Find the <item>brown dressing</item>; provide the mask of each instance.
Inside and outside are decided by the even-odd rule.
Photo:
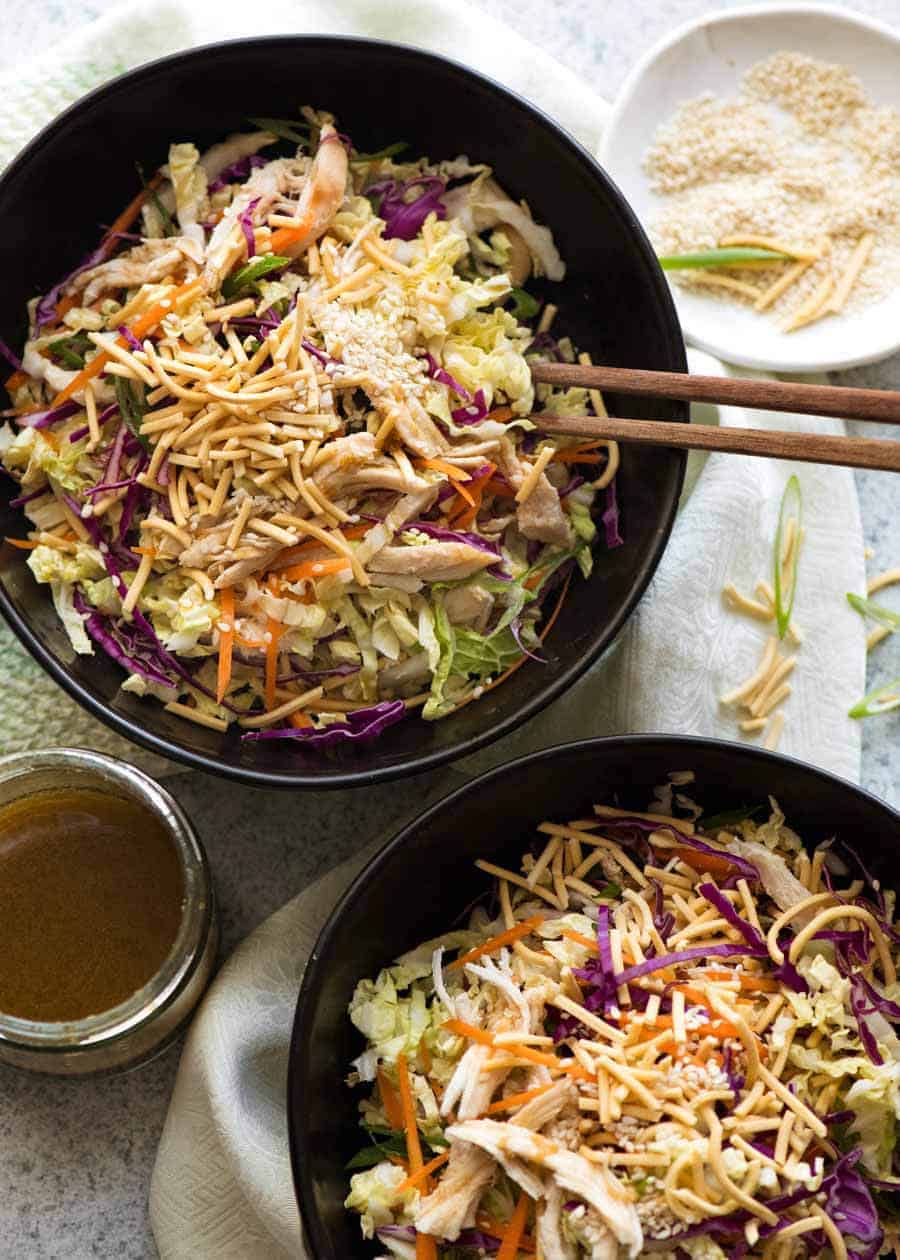
[[[168,832],[154,815],[133,801],[88,788],[46,792],[0,807],[0,1012],[36,1021],[69,1021],[106,1011],[131,996],[158,972],[178,933],[184,887],[180,863]]]

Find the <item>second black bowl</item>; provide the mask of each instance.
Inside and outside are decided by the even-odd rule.
[[[371,1260],[378,1247],[361,1239],[358,1217],[343,1208],[350,1178],[344,1164],[362,1146],[358,1108],[363,1092],[344,1085],[350,1063],[366,1046],[346,1014],[356,983],[377,973],[401,953],[443,933],[489,885],[489,878],[474,867],[476,857],[514,866],[540,820],[570,820],[600,801],[642,810],[670,771],[694,771],[697,781],[685,790],[711,813],[763,804],[773,795],[809,847],[834,835],[848,842],[886,886],[897,886],[895,852],[900,838],[900,816],[886,804],[845,781],[791,759],[752,747],[696,738],[653,735],[583,741],[538,752],[482,775],[432,807],[393,838],[362,872],[331,915],[309,959],[298,1004],[291,1045],[288,1108],[294,1177],[310,1255],[315,1260]]]
[[[562,328],[599,363],[684,371],[684,349],[674,308],[651,247],[626,202],[595,161],[551,120],[517,96],[463,66],[414,49],[371,41],[328,37],[266,38],[201,48],[143,66],[90,94],[52,123],[0,178],[0,209],[6,264],[0,334],[13,347],[25,340],[25,301],[48,288],[96,243],[99,223],[109,222],[135,192],[135,161],[150,171],[165,161],[171,140],[194,141],[201,149],[248,124],[245,115],[292,117],[303,102],[330,109],[360,150],[373,151],[402,138],[412,153],[444,158],[462,153],[491,164],[512,196],[527,199],[537,220],[550,225],[568,269],[565,283],[551,288]],[[422,770],[471,752],[523,723],[572,684],[619,632],[656,569],[672,526],[684,469],[683,453],[625,446],[618,481],[624,545],[607,554],[599,543],[592,579],[574,581],[548,644],[548,664],[529,663],[483,700],[434,725],[415,718],[391,728],[377,743],[311,752],[266,742],[241,744],[238,733],[205,730],[119,689],[123,672],[106,657],[74,655],[46,588],[35,584],[21,551],[0,545],[0,609],[34,658],[80,703],[123,735],[165,756],[260,785],[334,787],[368,783]],[[610,397],[610,411],[641,417],[687,419],[685,405]],[[22,517],[5,506],[17,490],[3,478],[0,535],[22,533]],[[66,204],[66,231],[59,231],[59,188],[67,182],[79,190]]]

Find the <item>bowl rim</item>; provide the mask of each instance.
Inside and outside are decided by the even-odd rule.
[[[653,732],[636,734],[597,737],[556,744],[523,755],[487,770],[441,797],[396,830],[356,874],[324,922],[306,962],[298,994],[291,1035],[285,1098],[292,1177],[304,1233],[317,1260],[334,1256],[315,1205],[312,1181],[296,1129],[294,1100],[309,1070],[311,1040],[307,1033],[314,1026],[315,1002],[323,967],[323,955],[331,953],[335,941],[341,937],[344,914],[399,850],[415,839],[416,833],[441,813],[450,812],[463,796],[488,794],[499,779],[519,776],[569,753],[644,746],[661,743],[670,746],[674,757],[689,749],[699,756],[709,750],[723,751],[745,761],[770,764],[774,778],[780,766],[800,767],[816,778],[837,785],[852,796],[874,804],[900,827],[900,809],[854,782],[801,759],[753,745],[703,736]]]
[[[717,8],[681,23],[658,39],[631,67],[612,104],[600,144],[599,158],[606,165],[622,124],[633,108],[637,90],[663,56],[695,34],[720,26],[775,17],[796,16],[812,20],[823,19],[866,31],[894,44],[900,51],[900,29],[880,19],[825,0],[765,0],[761,3],[740,4],[733,8]],[[875,349],[861,353],[823,355],[796,352],[795,358],[774,363],[763,354],[718,340],[705,329],[696,330],[687,305],[679,301],[673,285],[669,284],[686,342],[723,361],[758,371],[782,373],[815,373],[846,370],[885,361],[900,349],[900,333],[889,346],[883,343]],[[690,96],[691,89],[685,86],[685,98]],[[881,303],[875,301],[871,308],[874,312]]]
[[[216,754],[193,750],[144,728],[139,720],[118,712],[69,673],[15,607],[0,583],[0,612],[24,648],[65,692],[96,718],[128,740],[156,754],[190,767],[256,787],[338,789],[381,783],[424,772],[465,757],[507,735],[533,717],[574,684],[612,644],[639,603],[662,558],[674,524],[685,475],[686,452],[678,452],[674,479],[663,516],[635,574],[631,590],[620,611],[596,642],[554,680],[538,686],[518,710],[486,730],[457,741],[453,746],[415,755],[394,765],[365,769],[294,771],[230,764]],[[604,186],[645,267],[651,294],[664,320],[666,346],[678,371],[687,371],[686,349],[673,297],[640,221],[618,186],[594,156],[556,120],[518,92],[452,58],[403,43],[355,36],[290,34],[218,41],[151,60],[98,86],[65,109],[32,138],[0,176],[0,192],[82,108],[129,89],[175,65],[182,66],[244,47],[331,47],[381,51],[444,68],[467,81],[475,80],[492,94],[510,100],[534,122],[554,133],[592,182]],[[676,421],[689,421],[687,403],[673,403]]]

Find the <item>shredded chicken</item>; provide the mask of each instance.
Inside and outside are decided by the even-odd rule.
[[[577,1109],[577,1092],[571,1081],[560,1080],[543,1094],[527,1103],[511,1117],[510,1122],[536,1132],[542,1129],[559,1115],[564,1109],[573,1107]]]
[[[303,234],[285,247],[287,255],[295,258],[304,252],[327,231],[345,196],[349,166],[346,147],[333,126],[327,124],[322,127],[318,149],[295,211],[298,229],[303,228]]]
[[[81,301],[88,307],[104,293],[125,287],[131,288],[161,280],[183,264],[186,258],[194,254],[191,242],[181,238],[164,238],[156,240],[148,240],[124,254],[85,270],[74,278],[70,287],[73,292],[84,291]]]
[[[761,881],[766,892],[775,902],[781,910],[787,910],[809,896],[809,891],[793,874],[782,857],[757,842],[732,839],[727,847],[736,854],[753,863],[759,872]],[[801,926],[817,913],[815,909],[797,916],[796,923]]]
[[[451,1142],[448,1163],[437,1187],[429,1196],[420,1199],[414,1217],[416,1229],[423,1233],[454,1241],[462,1230],[474,1224],[474,1215],[481,1196],[494,1177],[496,1164],[489,1154],[465,1142]]]
[[[534,1198],[541,1197],[540,1181],[535,1174],[529,1174],[528,1185],[517,1177],[515,1161],[526,1161],[549,1173],[560,1188],[577,1196],[592,1208],[632,1259],[640,1253],[643,1243],[641,1224],[636,1210],[626,1191],[608,1169],[590,1162],[578,1153],[560,1148],[556,1143],[513,1124],[482,1119],[458,1123],[445,1130],[450,1139],[471,1142],[492,1154],[515,1180]]]
[[[386,420],[391,421],[406,447],[422,458],[434,458],[446,450],[448,445],[437,426],[416,398],[410,394],[406,398],[393,396],[383,391],[373,391],[370,395],[374,408]]]
[[[451,623],[471,628],[482,634],[488,623],[494,603],[494,596],[482,587],[472,586],[458,586],[449,591],[445,598],[445,610]]]
[[[573,546],[574,532],[557,493],[544,472],[542,473],[532,493],[517,509],[517,520],[519,528],[524,537],[564,548]],[[517,491],[525,479],[526,472],[510,439],[505,436],[498,445],[497,459],[501,472]]]
[[[378,570],[384,573],[410,573],[429,581],[451,581],[469,577],[496,562],[496,556],[465,543],[451,542],[434,542],[428,545],[396,546],[386,546],[378,555]]]
[[[565,1238],[562,1228],[562,1213],[564,1198],[562,1191],[558,1185],[551,1183],[548,1187],[545,1197],[538,1203],[536,1211],[536,1228],[537,1238],[544,1260],[576,1260],[577,1252],[574,1244]]]

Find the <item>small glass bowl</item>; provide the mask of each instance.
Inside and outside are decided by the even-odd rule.
[[[76,1075],[134,1067],[161,1052],[177,1035],[196,1006],[211,976],[219,938],[208,860],[188,818],[174,799],[147,775],[120,760],[84,749],[52,749],[0,757],[0,806],[50,788],[90,788],[133,800],[153,814],[167,830],[181,865],[183,888],[181,923],[173,946],[158,972],[136,993],[112,1009],[79,1020],[60,1022],[32,1021],[0,1013],[0,1061],[27,1070],[63,1075]]]

